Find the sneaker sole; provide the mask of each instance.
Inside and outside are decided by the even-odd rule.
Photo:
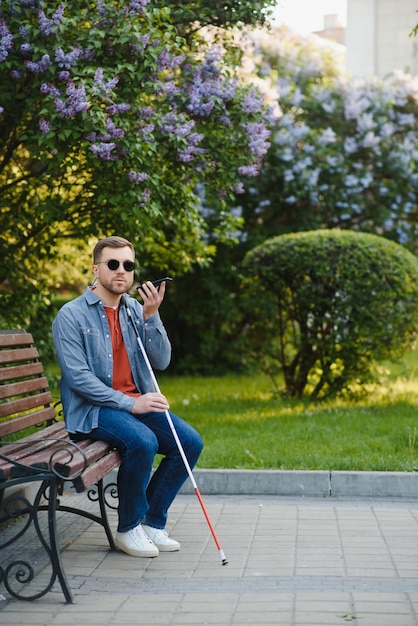
[[[161,552],[172,552],[179,551],[180,549],[180,545],[171,545],[173,546],[162,544],[154,544],[158,549]]]
[[[156,553],[155,550],[143,551],[136,550],[127,548],[115,538],[115,544],[118,549],[123,552],[131,556],[138,557],[148,558],[157,557],[159,553],[158,547]]]

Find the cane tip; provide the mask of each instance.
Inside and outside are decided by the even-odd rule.
[[[222,560],[222,565],[227,565],[228,563],[228,559],[224,558]]]

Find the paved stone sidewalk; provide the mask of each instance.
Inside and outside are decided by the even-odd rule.
[[[181,552],[160,554],[157,559],[139,559],[108,550],[102,529],[95,524],[88,526],[64,551],[63,558],[68,578],[76,598],[75,605],[65,605],[60,588],[56,585],[51,592],[38,601],[30,603],[9,600],[0,603],[0,622],[3,626],[26,625],[86,625],[197,626],[212,624],[219,626],[271,625],[302,626],[338,626],[349,622],[364,626],[418,626],[418,507],[416,502],[377,500],[372,501],[289,498],[274,496],[204,496],[204,500],[229,564],[224,567],[196,496],[180,495],[171,508],[168,529],[182,544]],[[112,513],[112,527],[116,526],[116,516]],[[48,576],[43,571],[38,578]]]

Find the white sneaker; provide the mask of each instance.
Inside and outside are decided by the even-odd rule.
[[[144,524],[143,523],[142,527],[145,533],[155,546],[162,552],[169,552],[176,551],[180,550],[180,543],[175,540],[170,538],[165,530],[153,528]]]
[[[142,526],[140,523],[139,525],[127,532],[116,532],[115,539],[115,545],[122,551],[132,556],[143,557],[155,557],[159,555],[159,550],[144,531]]]

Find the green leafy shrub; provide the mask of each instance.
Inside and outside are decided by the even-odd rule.
[[[252,315],[249,334],[254,352],[267,369],[278,364],[283,371],[286,390],[291,396],[309,395],[314,398],[334,395],[341,392],[357,393],[365,388],[365,384],[377,380],[378,362],[387,359],[394,359],[413,347],[418,327],[418,260],[399,244],[375,235],[334,229],[288,234],[269,239],[249,252],[245,257],[246,287],[252,303]]]

